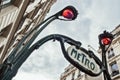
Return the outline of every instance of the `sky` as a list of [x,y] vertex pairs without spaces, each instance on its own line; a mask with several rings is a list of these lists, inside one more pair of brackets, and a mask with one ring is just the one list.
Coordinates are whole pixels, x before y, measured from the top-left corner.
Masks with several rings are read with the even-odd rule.
[[[120,0],[57,0],[57,1],[51,8],[50,12],[48,13],[46,18],[51,15],[69,5],[71,5],[75,7],[78,11],[79,14],[76,20],[72,21],[64,21],[56,20],[49,25],[37,38],[36,41],[47,35],[52,34],[62,34],[70,37],[73,39],[81,42],[83,47],[87,49],[88,47],[86,46],[90,45],[96,50],[97,50],[99,45],[98,42],[98,35],[102,33],[104,30],[111,31],[120,24],[120,4],[119,6]],[[55,41],[56,42],[50,41],[46,43],[37,50],[35,50],[22,66],[19,70],[16,76],[15,76],[13,80],[59,80],[60,78],[61,73],[63,73],[65,68],[66,67],[70,64],[69,63],[64,57],[60,48],[60,46],[59,42]],[[96,56],[97,55],[99,54],[95,52]]]

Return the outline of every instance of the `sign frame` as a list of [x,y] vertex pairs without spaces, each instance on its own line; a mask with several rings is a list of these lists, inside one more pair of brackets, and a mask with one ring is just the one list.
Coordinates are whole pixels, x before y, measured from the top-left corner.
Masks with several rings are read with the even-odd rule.
[[[80,70],[85,73],[91,76],[95,76],[93,77],[98,76],[103,72],[103,68],[102,70],[103,67],[100,67],[103,65],[100,66],[98,61],[97,63],[95,59],[95,61],[98,66],[99,66],[100,70],[100,72],[96,73],[95,73],[88,69],[82,66],[77,62],[70,57],[68,53],[65,49],[64,43],[61,43],[61,47],[63,52],[64,57],[73,65]],[[77,48],[79,49],[85,53],[86,53],[86,55],[90,56],[88,51],[82,47]],[[94,58],[93,57],[93,59],[94,59]]]
[[93,56],[89,56],[89,55],[85,53],[89,53],[85,50],[83,49],[78,49],[74,46],[70,46],[69,48],[68,46],[67,52],[70,58],[71,58],[80,65],[89,70],[90,70],[95,73],[99,73],[100,71],[101,70],[97,67],[99,67],[95,61],[92,57]]

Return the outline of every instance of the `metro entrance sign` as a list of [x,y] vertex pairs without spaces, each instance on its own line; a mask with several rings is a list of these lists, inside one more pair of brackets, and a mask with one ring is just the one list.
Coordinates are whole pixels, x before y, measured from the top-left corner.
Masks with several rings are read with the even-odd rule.
[[68,56],[72,59],[70,60],[74,60],[71,62],[75,62],[78,66],[77,66],[73,64],[75,66],[82,71],[92,76],[98,76],[101,72],[101,68],[100,70],[99,66],[92,57],[89,56],[87,50],[86,50],[82,48],[77,49],[75,46],[70,46],[70,48],[69,46],[67,50]]
[[90,70],[95,73],[101,72],[100,71],[97,64],[96,63],[93,58],[90,58],[86,53],[79,49],[77,49],[73,46],[72,46],[68,48],[68,53],[71,58],[77,62],[82,66],[89,70]]

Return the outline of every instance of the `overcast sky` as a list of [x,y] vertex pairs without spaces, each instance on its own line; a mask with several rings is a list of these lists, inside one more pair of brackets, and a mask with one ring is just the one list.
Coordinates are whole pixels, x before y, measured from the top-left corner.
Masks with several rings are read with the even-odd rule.
[[[49,34],[53,34],[57,33],[61,34],[66,35],[74,39],[82,42],[82,46],[86,48],[87,48],[87,45],[90,45],[97,50],[99,45],[98,44],[98,35],[104,31],[104,30],[111,31],[120,24],[120,0],[57,0],[57,1],[52,7],[48,15],[46,16],[49,16],[69,5],[72,5],[78,10],[79,14],[76,20],[68,22],[62,21],[57,20],[51,23],[40,35],[37,39],[37,40],[44,36],[48,35]],[[60,48],[59,42],[57,42],[49,41],[33,53],[32,54],[23,65],[16,76],[13,80],[59,80],[60,76],[61,73],[64,72],[64,68],[68,66],[69,62],[64,58]]]

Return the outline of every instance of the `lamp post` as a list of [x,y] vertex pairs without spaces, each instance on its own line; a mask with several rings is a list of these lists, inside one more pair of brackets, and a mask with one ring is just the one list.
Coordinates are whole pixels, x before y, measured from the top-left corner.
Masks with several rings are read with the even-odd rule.
[[[104,31],[103,33],[99,35],[99,41],[100,47],[102,51],[102,62],[105,67],[105,68],[104,72],[103,70],[104,80],[111,80],[110,76],[108,72],[108,69],[106,57],[106,53],[111,44],[113,39],[113,35],[111,33]],[[107,71],[107,75],[106,73]]]
[[[104,76],[104,80],[111,80],[111,78],[108,72],[107,65],[106,56],[106,52],[109,47],[113,39],[113,35],[105,31],[104,32],[104,33],[99,35],[99,43],[102,50],[102,61],[91,51],[85,49],[81,47],[81,42],[77,41],[74,40],[68,37],[63,35],[55,34],[49,35],[41,39],[32,45],[33,42],[40,33],[46,28],[48,24],[57,19],[67,21],[71,21],[76,19],[78,14],[77,10],[72,6],[67,6],[62,10],[51,16],[38,25],[32,30],[23,37],[22,39],[6,59],[1,66],[0,71],[0,79],[3,80],[11,80],[16,74],[18,70],[23,63],[35,49],[38,49],[41,45],[50,40],[56,40],[60,42],[61,48],[65,58],[72,64],[80,70],[91,76],[99,76],[103,71]],[[31,34],[33,34],[32,38],[21,48],[21,47],[24,42]],[[72,47],[68,49],[68,53],[65,48],[65,44],[63,43],[67,43],[73,46],[73,45],[76,47]],[[100,70],[96,72],[95,72],[96,70],[93,72],[94,69],[97,69],[95,64],[94,63],[98,64]],[[93,62],[89,62],[92,60],[94,60]],[[82,60],[81,62],[79,61]],[[107,45],[108,47],[106,47]],[[19,49],[20,48],[22,49]],[[92,69],[89,69],[90,68]]]
[[[76,19],[78,14],[77,10],[72,6],[68,6],[66,7],[60,11],[53,15],[48,18],[38,25],[32,30],[23,37],[22,39],[10,54],[6,59],[1,66],[2,66],[0,69],[1,73],[0,71],[0,79],[3,80],[11,80],[13,76],[14,77],[15,76],[19,68],[28,57],[32,52],[28,52],[32,49],[29,47],[33,45],[31,45],[38,35],[46,28],[48,24],[57,19],[67,21],[71,21]],[[24,42],[31,34],[33,34],[32,38],[27,42],[25,46],[21,47],[23,48],[21,50],[20,48]],[[41,41],[42,43],[43,38]]]

